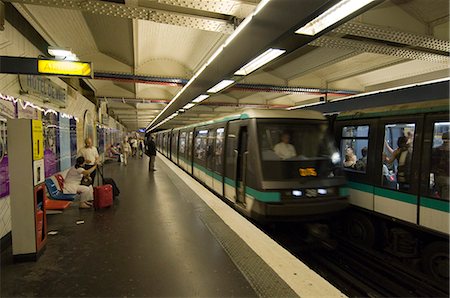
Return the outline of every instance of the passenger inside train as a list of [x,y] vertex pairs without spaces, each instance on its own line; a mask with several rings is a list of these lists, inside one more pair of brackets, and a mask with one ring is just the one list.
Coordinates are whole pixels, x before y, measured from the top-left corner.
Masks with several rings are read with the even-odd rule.
[[281,136],[281,141],[277,144],[275,145],[273,149],[276,154],[281,158],[283,159],[287,159],[297,156],[295,148],[290,142],[290,135],[288,132],[284,132]]

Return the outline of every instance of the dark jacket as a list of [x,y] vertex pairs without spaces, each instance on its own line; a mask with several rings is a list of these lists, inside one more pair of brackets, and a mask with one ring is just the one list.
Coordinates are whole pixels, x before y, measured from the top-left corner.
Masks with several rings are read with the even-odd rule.
[[145,154],[148,156],[156,156],[156,145],[152,138],[148,138],[146,144],[146,149]]

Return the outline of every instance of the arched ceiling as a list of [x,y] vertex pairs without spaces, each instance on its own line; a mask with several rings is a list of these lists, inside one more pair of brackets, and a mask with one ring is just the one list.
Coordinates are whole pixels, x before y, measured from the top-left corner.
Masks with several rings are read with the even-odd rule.
[[[211,97],[183,114],[164,124],[160,128],[177,126],[209,119],[242,109],[247,106],[266,108],[284,108],[317,101],[325,94],[274,90],[267,86],[255,89],[254,85],[268,85],[280,87],[300,87],[343,90],[361,92],[377,90],[430,80],[449,77],[449,4],[447,0],[386,0],[315,40],[299,47],[274,62],[243,78],[238,83],[247,85],[228,89]],[[71,48],[82,61],[92,61],[96,72],[146,76],[158,78],[176,78],[189,80],[224,42],[242,20],[253,12],[260,0],[128,0],[120,1],[76,0],[68,1],[46,0],[9,0],[51,46]],[[131,130],[146,127],[182,89],[183,84],[156,83],[146,84],[141,81],[88,79],[88,84],[93,88],[98,99],[107,101],[109,110]],[[290,1],[298,7],[304,3],[305,7],[315,1],[299,0],[273,0],[271,2]],[[284,43],[292,45],[298,37],[283,36]],[[235,51],[234,55],[246,57],[246,52]],[[336,0],[322,0],[315,3],[328,3]],[[328,94],[328,99],[333,100],[338,95]],[[271,24],[264,24],[269,31]],[[272,36],[264,36],[269,42]],[[300,23],[302,18],[291,22]],[[254,52],[266,50],[261,47]],[[275,24],[280,20],[269,20]],[[214,67],[228,67],[218,64]]]

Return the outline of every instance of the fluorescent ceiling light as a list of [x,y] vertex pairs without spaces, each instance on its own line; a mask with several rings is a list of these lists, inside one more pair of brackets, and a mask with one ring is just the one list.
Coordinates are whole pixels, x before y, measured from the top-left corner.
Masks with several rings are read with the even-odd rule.
[[208,98],[211,95],[206,95],[202,94],[204,95],[199,95],[198,97],[191,101],[194,103],[199,103]]
[[216,93],[224,89],[235,82],[234,80],[223,80],[217,84],[206,91],[212,93]]
[[71,52],[71,50],[70,49],[51,47],[48,48],[48,53],[53,56],[56,57],[62,57],[75,56],[75,54]]
[[194,106],[196,105],[192,103],[190,103],[186,104],[183,108],[185,110],[187,110],[193,107]]
[[273,60],[281,55],[286,52],[286,50],[270,48],[269,49],[245,65],[233,74],[238,75],[246,75],[250,73],[264,65]]
[[346,17],[362,8],[375,0],[343,0],[338,3],[314,19],[299,29],[294,33],[313,36],[334,24],[338,22]]

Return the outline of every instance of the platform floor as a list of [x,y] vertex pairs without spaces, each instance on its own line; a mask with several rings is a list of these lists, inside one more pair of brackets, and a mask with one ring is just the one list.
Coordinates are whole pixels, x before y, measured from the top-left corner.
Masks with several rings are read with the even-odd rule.
[[[79,209],[73,206],[61,214],[47,216],[49,231],[58,231],[57,235],[49,236],[46,249],[38,262],[13,263],[11,248],[2,252],[1,265],[1,296],[90,297],[94,296],[113,297],[160,297],[164,296],[179,297],[211,297],[296,296],[295,292],[232,231],[165,163],[157,159],[157,172],[148,172],[148,159],[131,159],[127,167],[116,163],[105,166],[105,175],[115,179],[122,192],[113,208],[99,211]],[[76,220],[84,220],[84,224],[77,225]]]

